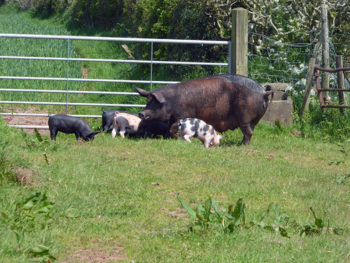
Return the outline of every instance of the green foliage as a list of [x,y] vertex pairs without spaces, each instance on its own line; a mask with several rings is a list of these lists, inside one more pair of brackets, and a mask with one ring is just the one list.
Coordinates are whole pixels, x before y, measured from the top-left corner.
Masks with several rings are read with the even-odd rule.
[[295,117],[295,122],[296,126],[299,126],[303,133],[316,138],[336,142],[343,142],[350,137],[350,112],[348,111],[340,113],[338,109],[328,109],[323,113],[317,101],[315,104],[311,104],[304,120]]
[[219,210],[216,203],[215,199],[211,198],[207,199],[203,205],[201,204],[198,205],[196,211],[192,210],[178,195],[177,197],[180,203],[186,210],[190,216],[193,224],[190,228],[190,230],[195,231],[199,230],[202,231],[207,231],[211,227],[220,226],[224,232],[233,232],[236,228],[240,227],[244,227],[245,223],[245,205],[242,199],[238,200],[235,207],[233,209],[233,205],[229,206],[227,212]]
[[[323,219],[317,217],[314,209],[310,207],[315,220],[315,224],[307,224],[303,226],[299,225],[295,221],[291,221],[289,216],[280,210],[278,204],[271,203],[266,211],[262,215],[259,220],[253,220],[246,224],[245,213],[245,205],[242,198],[238,199],[235,206],[231,205],[228,208],[226,212],[218,209],[215,199],[211,198],[207,199],[203,205],[201,204],[198,205],[196,211],[192,210],[177,194],[177,198],[182,206],[186,209],[191,218],[191,222],[190,230],[196,232],[206,232],[210,229],[212,230],[216,228],[226,232],[232,233],[238,228],[243,229],[247,229],[255,226],[267,230],[278,233],[283,237],[291,238],[290,237],[287,230],[289,228],[293,228],[300,233],[300,236],[304,235],[321,234],[325,225]],[[336,227],[332,230],[334,234],[339,235],[343,234],[343,229]],[[272,220],[267,219],[270,214],[272,218]],[[328,224],[327,230],[330,229]]]
[[106,0],[82,0],[78,1],[74,1],[71,8],[71,14],[72,26],[80,28],[91,27],[96,28],[111,29],[116,23],[120,22],[122,16],[123,4],[123,0],[104,1]]
[[27,167],[26,159],[18,152],[18,148],[13,144],[13,137],[18,138],[10,128],[8,128],[4,121],[0,118],[0,187],[10,185],[17,182],[16,178],[15,178],[13,169],[17,167]]
[[34,5],[32,11],[33,15],[42,18],[47,18],[51,16],[55,12],[54,5],[55,2],[59,3],[63,1],[44,0],[38,0],[34,2]]
[[314,224],[310,224],[310,223],[303,226],[302,230],[300,232],[300,236],[307,235],[311,235],[320,234],[324,232],[326,233],[330,232],[331,233],[332,232],[337,235],[341,235],[345,232],[344,231],[343,229],[338,227],[334,227],[332,230],[329,225],[329,220],[327,227],[323,219],[318,217],[317,216],[313,208],[311,206],[310,209],[313,215],[314,219]]
[[[198,39],[207,39],[211,40],[220,38],[216,22],[215,17],[211,15],[213,12],[212,8],[202,1],[197,0],[193,1],[184,0],[170,1],[149,0],[145,1],[136,1],[138,2],[129,1],[125,4],[124,11],[128,18],[132,16],[132,19],[125,19],[126,23],[125,25],[128,31],[128,36],[134,36],[150,38]],[[227,61],[227,50],[217,46],[205,45],[162,45],[160,44],[155,46],[154,59],[159,60],[192,61]],[[179,77],[185,80],[189,70],[187,67],[169,66],[166,73],[174,78]],[[137,46],[137,53],[141,54],[142,58],[149,59],[149,46],[141,44]],[[214,73],[214,67],[200,67],[201,76]]]
[[228,207],[227,211],[220,211],[217,206],[215,199],[211,198],[207,199],[203,205],[201,204],[198,205],[196,211],[192,210],[178,195],[177,197],[180,203],[186,210],[190,216],[192,223],[190,230],[195,231],[208,231],[210,227],[214,227],[218,226],[225,232],[233,232],[236,228],[241,227],[245,227],[245,205],[242,198],[238,199],[235,206],[231,205]]
[[[50,226],[53,220],[52,211],[55,203],[48,200],[46,193],[40,192],[34,192],[22,201],[14,202],[5,211],[0,205],[0,224],[4,230],[13,232],[17,241],[18,248],[22,248],[26,235],[41,230],[47,230]],[[36,261],[47,262],[50,260],[55,260],[55,257],[51,253],[49,247],[42,245],[33,246],[32,245],[24,248],[24,253],[31,257],[34,257]]]
[[0,185],[2,185],[4,181],[6,181],[11,178],[11,174],[10,170],[11,164],[9,159],[8,158],[8,149],[9,143],[7,142],[2,142],[0,139]]

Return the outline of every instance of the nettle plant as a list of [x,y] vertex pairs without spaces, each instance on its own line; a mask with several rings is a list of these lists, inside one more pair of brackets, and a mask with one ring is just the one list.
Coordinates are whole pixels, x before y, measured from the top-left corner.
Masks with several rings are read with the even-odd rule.
[[207,199],[203,204],[199,204],[195,210],[194,210],[177,195],[178,200],[182,206],[189,214],[191,221],[189,228],[190,231],[195,232],[206,232],[210,230],[217,230],[222,231],[225,233],[232,233],[236,230],[241,229],[241,230],[256,227],[273,232],[278,233],[283,237],[290,238],[290,233],[292,232],[299,233],[300,236],[307,236],[327,232],[339,235],[343,233],[343,229],[337,227],[331,228],[329,225],[329,219],[327,226],[324,220],[318,217],[311,206],[310,209],[314,218],[314,223],[308,223],[304,225],[300,225],[296,221],[292,219],[284,212],[280,208],[278,204],[271,203],[258,219],[256,219],[247,222],[245,214],[246,207],[242,198],[238,199],[235,205],[229,205],[227,210],[219,210],[215,199],[211,198]]

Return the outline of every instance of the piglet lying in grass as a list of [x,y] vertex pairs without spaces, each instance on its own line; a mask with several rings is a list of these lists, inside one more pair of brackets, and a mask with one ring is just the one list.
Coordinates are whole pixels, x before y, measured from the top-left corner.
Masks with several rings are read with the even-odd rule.
[[189,142],[191,142],[190,139],[192,137],[199,138],[197,139],[201,140],[205,147],[208,148],[211,146],[218,146],[223,136],[219,135],[212,126],[208,124],[201,120],[194,118],[185,118],[178,121],[172,125],[171,132],[173,135],[177,132],[180,136],[180,138],[184,139]]
[[71,116],[61,114],[57,114],[57,115],[50,116],[48,122],[50,132],[50,136],[52,140],[55,140],[57,135],[58,131],[65,133],[69,133],[67,134],[73,133],[75,134],[77,141],[80,137],[86,141],[88,141],[93,140],[95,135],[99,133],[99,131],[95,132],[93,132],[89,126],[84,120]]

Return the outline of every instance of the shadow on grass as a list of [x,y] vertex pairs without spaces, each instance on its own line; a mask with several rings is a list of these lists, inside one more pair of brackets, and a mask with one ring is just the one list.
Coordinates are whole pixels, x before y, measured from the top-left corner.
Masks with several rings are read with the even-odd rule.
[[229,139],[225,139],[220,142],[220,146],[218,147],[228,147],[237,146],[241,146],[243,145],[241,140],[235,140],[231,138]]

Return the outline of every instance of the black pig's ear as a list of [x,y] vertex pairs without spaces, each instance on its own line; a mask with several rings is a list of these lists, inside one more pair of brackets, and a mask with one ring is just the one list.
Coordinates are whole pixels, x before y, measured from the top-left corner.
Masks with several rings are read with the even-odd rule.
[[142,96],[147,97],[149,96],[150,92],[147,91],[140,88],[135,88],[138,93]]
[[153,97],[160,103],[165,103],[166,101],[164,96],[162,95],[164,94],[158,93],[152,93]]

